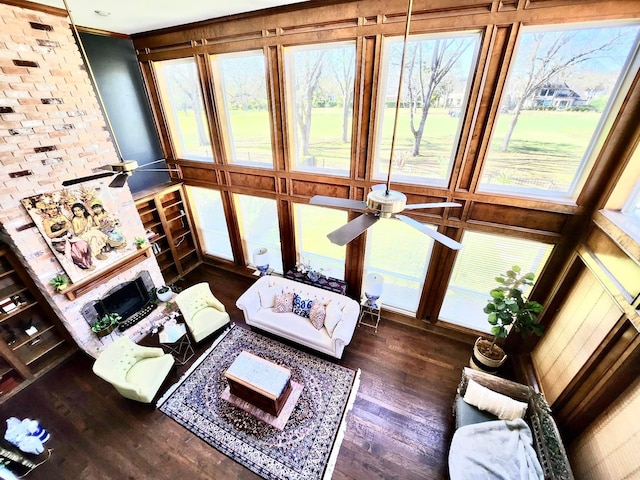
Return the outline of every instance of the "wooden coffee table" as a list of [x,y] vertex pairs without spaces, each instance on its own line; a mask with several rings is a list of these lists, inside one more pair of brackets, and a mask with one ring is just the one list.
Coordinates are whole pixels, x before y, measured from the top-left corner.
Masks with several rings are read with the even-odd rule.
[[229,384],[230,393],[266,412],[277,417],[281,411],[292,391],[290,371],[285,368],[246,351],[242,351],[230,366],[224,374]]

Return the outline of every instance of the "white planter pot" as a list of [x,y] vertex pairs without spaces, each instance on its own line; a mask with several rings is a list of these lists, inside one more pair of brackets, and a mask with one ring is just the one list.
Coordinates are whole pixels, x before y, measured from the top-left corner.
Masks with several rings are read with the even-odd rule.
[[507,355],[505,354],[500,360],[495,360],[486,356],[480,352],[477,346],[479,341],[483,338],[478,337],[474,345],[472,355],[469,363],[470,367],[476,370],[483,371],[487,373],[493,374],[497,372],[498,368],[506,361]]
[[159,301],[163,302],[167,302],[168,301],[173,297],[173,293],[174,293],[170,288],[169,290],[163,293],[156,292],[157,297]]

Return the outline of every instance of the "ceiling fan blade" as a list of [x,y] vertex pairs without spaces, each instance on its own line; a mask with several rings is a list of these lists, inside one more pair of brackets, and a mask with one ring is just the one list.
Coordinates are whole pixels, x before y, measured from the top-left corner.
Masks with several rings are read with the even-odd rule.
[[362,201],[334,197],[315,195],[310,199],[309,204],[314,205],[332,207],[339,207],[356,210],[364,211],[368,206]]
[[113,175],[113,172],[105,172],[96,174],[63,181],[61,186],[69,186],[89,181],[107,177]]
[[369,227],[379,220],[379,217],[373,214],[365,213],[330,233],[327,236],[332,243],[342,246],[345,245],[360,235]]
[[127,180],[128,176],[126,173],[119,173],[112,181],[109,185],[110,188],[122,188],[125,184]]
[[396,218],[405,223],[415,228],[425,234],[431,237],[435,240],[454,250],[459,250],[462,248],[462,244],[436,231],[429,228],[417,221],[409,217],[402,215],[395,215],[395,219]]
[[428,208],[432,208],[455,207],[459,207],[463,206],[459,203],[451,202],[435,202],[433,203],[413,204],[409,204],[405,206],[405,210],[412,210]]

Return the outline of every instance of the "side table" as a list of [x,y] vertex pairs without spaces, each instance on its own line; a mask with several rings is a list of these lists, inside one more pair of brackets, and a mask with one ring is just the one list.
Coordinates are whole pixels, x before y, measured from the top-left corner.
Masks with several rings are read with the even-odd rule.
[[373,328],[376,334],[380,320],[380,316],[381,310],[380,306],[377,302],[372,305],[366,299],[362,299],[360,303],[360,312],[358,321],[358,325],[362,325]]
[[161,345],[166,348],[167,352],[172,354],[179,365],[183,365],[194,356],[195,352],[194,351],[189,337],[187,333],[185,324],[175,324],[173,325],[165,326],[164,330],[159,335],[159,341]]

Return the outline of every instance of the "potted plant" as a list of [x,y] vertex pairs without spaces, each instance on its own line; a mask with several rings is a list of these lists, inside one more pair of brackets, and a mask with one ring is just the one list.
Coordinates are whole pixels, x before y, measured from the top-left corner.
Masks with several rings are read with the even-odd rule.
[[511,328],[522,335],[526,336],[533,333],[539,336],[543,334],[543,326],[539,324],[538,316],[542,312],[544,307],[538,302],[528,300],[523,293],[523,288],[533,285],[535,274],[530,272],[523,275],[519,266],[514,266],[509,270],[495,279],[499,285],[490,291],[491,298],[483,310],[488,316],[487,320],[491,325],[492,341],[487,340],[480,337],[476,341],[470,363],[470,367],[491,373],[495,373],[500,365],[506,360],[506,355],[503,349],[496,344],[497,340],[506,338]]
[[145,244],[146,244],[147,240],[143,237],[136,237],[134,241],[134,243],[138,249],[142,249]]
[[112,333],[121,318],[120,314],[114,313],[108,313],[99,319],[91,326],[91,330],[99,337],[103,337]]
[[59,292],[62,291],[68,287],[69,282],[69,278],[64,274],[59,274],[52,278],[49,283],[55,290]]
[[158,300],[162,302],[166,302],[172,298],[174,292],[173,291],[171,287],[167,285],[162,286],[156,290],[156,295]]

